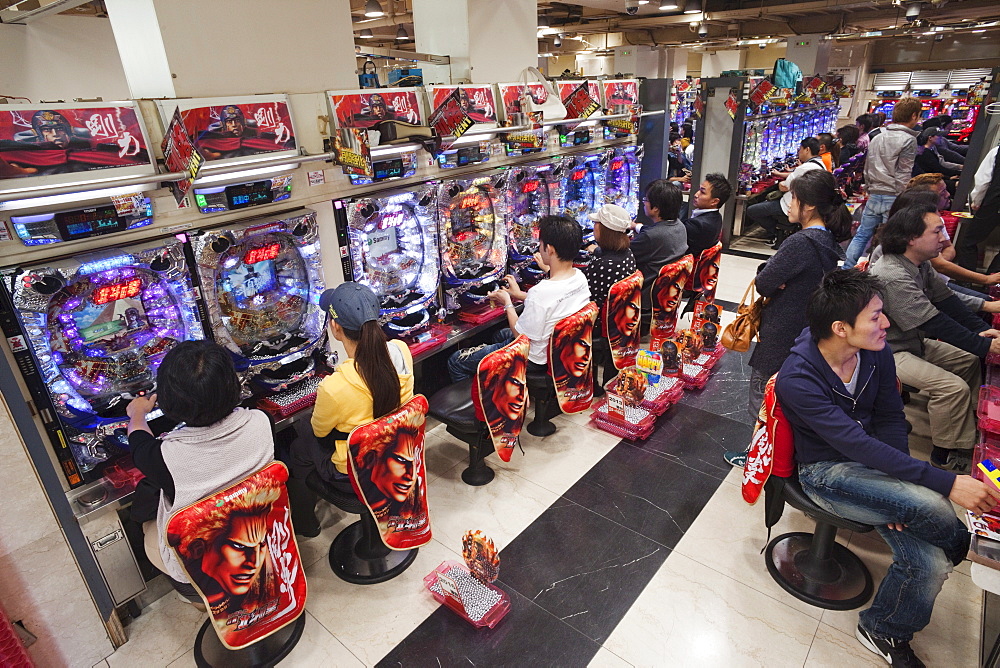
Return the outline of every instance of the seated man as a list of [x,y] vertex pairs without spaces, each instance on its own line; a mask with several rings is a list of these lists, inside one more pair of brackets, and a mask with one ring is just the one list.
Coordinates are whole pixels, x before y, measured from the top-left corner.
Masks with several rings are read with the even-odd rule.
[[[506,276],[506,287],[489,294],[491,301],[501,303],[505,308],[510,329],[501,330],[494,343],[455,351],[448,360],[448,369],[454,383],[475,375],[479,363],[486,355],[512,342],[518,333],[530,338],[529,363],[542,367],[547,366],[549,338],[557,321],[582,309],[590,300],[590,291],[586,276],[572,265],[582,244],[582,229],[575,220],[566,216],[549,215],[539,221],[539,266],[549,267],[549,277],[531,288],[529,292],[521,290],[513,276]],[[519,317],[512,303],[513,299],[524,300],[524,307]]]
[[779,172],[773,169],[772,174],[783,179],[778,185],[779,190],[784,193],[780,199],[760,202],[747,208],[746,213],[747,220],[760,226],[763,231],[758,233],[748,234],[750,238],[764,238],[773,242],[777,236],[777,223],[788,223],[788,213],[791,202],[791,194],[790,189],[791,183],[803,173],[813,169],[827,169],[820,155],[820,143],[814,136],[801,140],[798,152],[799,165],[791,172]]
[[683,223],[687,234],[688,251],[697,259],[702,251],[715,245],[721,238],[723,221],[719,209],[732,197],[732,187],[722,173],[711,173],[706,176],[700,187],[692,197],[693,212]]
[[663,266],[679,259],[688,252],[687,233],[684,225],[678,218],[682,202],[681,189],[664,179],[658,179],[647,185],[643,199],[644,212],[651,222],[643,225],[631,223],[635,233],[630,244],[637,268],[643,273],[643,302],[648,305],[649,288]]
[[893,666],[924,666],[909,645],[914,633],[924,628],[930,620],[934,601],[950,571],[964,559],[969,546],[969,533],[948,499],[976,513],[986,512],[1000,500],[1000,490],[971,477],[940,470],[909,455],[906,428],[891,350],[885,346],[888,321],[883,313],[878,278],[855,270],[836,270],[827,274],[807,305],[808,329],[801,334],[777,376],[776,395],[793,430],[800,483],[805,493],[824,510],[853,521],[872,524],[891,548],[894,559],[870,606],[860,613],[856,635],[861,644]]
[[[939,254],[945,242],[943,222],[934,204],[908,206],[894,214],[884,226],[881,237],[884,255],[868,270],[884,282],[885,313],[891,324],[887,338],[894,355],[898,378],[902,383],[913,386],[929,395],[928,412],[933,447],[931,462],[940,468],[968,472],[971,465],[971,454],[976,442],[975,412],[981,380],[980,359],[990,352],[1000,352],[1000,332],[988,328],[984,321],[973,314],[937,275],[929,260]],[[980,308],[987,313],[1000,312],[1000,302],[981,302]]]

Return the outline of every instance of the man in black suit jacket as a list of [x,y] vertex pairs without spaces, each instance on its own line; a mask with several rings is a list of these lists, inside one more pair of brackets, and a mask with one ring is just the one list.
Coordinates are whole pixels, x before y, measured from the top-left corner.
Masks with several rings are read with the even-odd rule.
[[702,251],[715,245],[721,237],[723,220],[719,209],[732,197],[732,187],[722,173],[709,173],[691,198],[691,213],[683,222],[687,232],[688,250],[696,259]]

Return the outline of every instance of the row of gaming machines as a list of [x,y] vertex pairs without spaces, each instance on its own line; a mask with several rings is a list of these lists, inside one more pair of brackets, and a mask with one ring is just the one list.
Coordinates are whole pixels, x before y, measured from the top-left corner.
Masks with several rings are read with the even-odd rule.
[[[248,400],[280,417],[311,404],[319,379],[331,369],[318,297],[325,287],[316,215],[303,208],[287,214],[246,220],[132,245],[123,245],[69,258],[2,270],[0,322],[17,364],[44,418],[50,409],[56,418],[43,420],[70,488],[99,479],[128,453],[125,408],[132,397],[155,388],[156,370],[166,353],[179,341],[209,337],[229,349],[246,384]],[[496,288],[507,271],[518,273],[528,284],[539,277],[531,256],[538,248],[536,222],[549,213],[568,212],[592,235],[592,224],[587,215],[609,201],[637,214],[640,147],[632,145],[535,164],[496,169],[473,177],[429,181],[417,186],[334,202],[344,275],[371,286],[382,302],[382,323],[389,334],[419,347],[443,319],[484,313],[487,293]],[[98,207],[79,220],[80,212],[11,218],[22,239],[71,239],[77,226],[114,225],[127,229],[113,209]],[[158,410],[148,417],[159,434],[173,427]],[[131,215],[152,217],[149,199]]]

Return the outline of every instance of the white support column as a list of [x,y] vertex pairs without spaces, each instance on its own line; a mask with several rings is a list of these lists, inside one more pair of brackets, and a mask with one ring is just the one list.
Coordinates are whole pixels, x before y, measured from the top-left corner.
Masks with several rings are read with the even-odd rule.
[[170,68],[158,24],[153,0],[105,0],[106,7],[132,98],[175,97],[175,91]]
[[457,83],[470,81],[470,45],[468,0],[413,0],[413,17],[415,48],[417,52],[449,56],[451,60],[449,81],[442,72],[436,72],[423,65],[425,82]]

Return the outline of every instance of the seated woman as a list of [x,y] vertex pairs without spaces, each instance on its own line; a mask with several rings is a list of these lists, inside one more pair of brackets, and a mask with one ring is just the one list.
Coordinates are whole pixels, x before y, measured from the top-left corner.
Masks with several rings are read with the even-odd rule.
[[[153,565],[166,574],[177,591],[197,605],[200,599],[166,540],[166,523],[172,513],[232,484],[263,467],[273,460],[274,447],[270,421],[262,411],[237,408],[241,397],[241,385],[228,350],[210,341],[187,341],[179,344],[166,354],[158,370],[156,395],[134,398],[127,408],[129,442],[135,465],[160,492],[156,520],[143,524],[146,553]],[[156,439],[146,423],[146,416],[157,404],[166,416],[185,425]]]
[[292,444],[289,488],[296,532],[308,537],[318,534],[319,526],[314,513],[316,496],[303,485],[306,477],[315,470],[323,480],[347,491],[351,490],[347,466],[348,451],[347,438],[352,429],[391,412],[413,397],[413,363],[408,347],[400,340],[388,340],[378,323],[380,311],[377,298],[371,289],[359,283],[349,282],[323,292],[319,305],[329,316],[327,324],[329,335],[344,344],[348,358],[329,376],[320,383],[311,422],[311,433],[299,437]]
[[[615,204],[605,204],[594,214],[589,214],[589,218],[594,221],[594,234],[597,245],[592,261],[584,271],[590,289],[591,299],[603,310],[598,321],[604,323],[603,308],[611,287],[617,282],[633,274],[638,269],[629,244],[631,244],[627,233],[633,220],[625,209]],[[600,328],[603,336],[608,336],[602,324]]]

